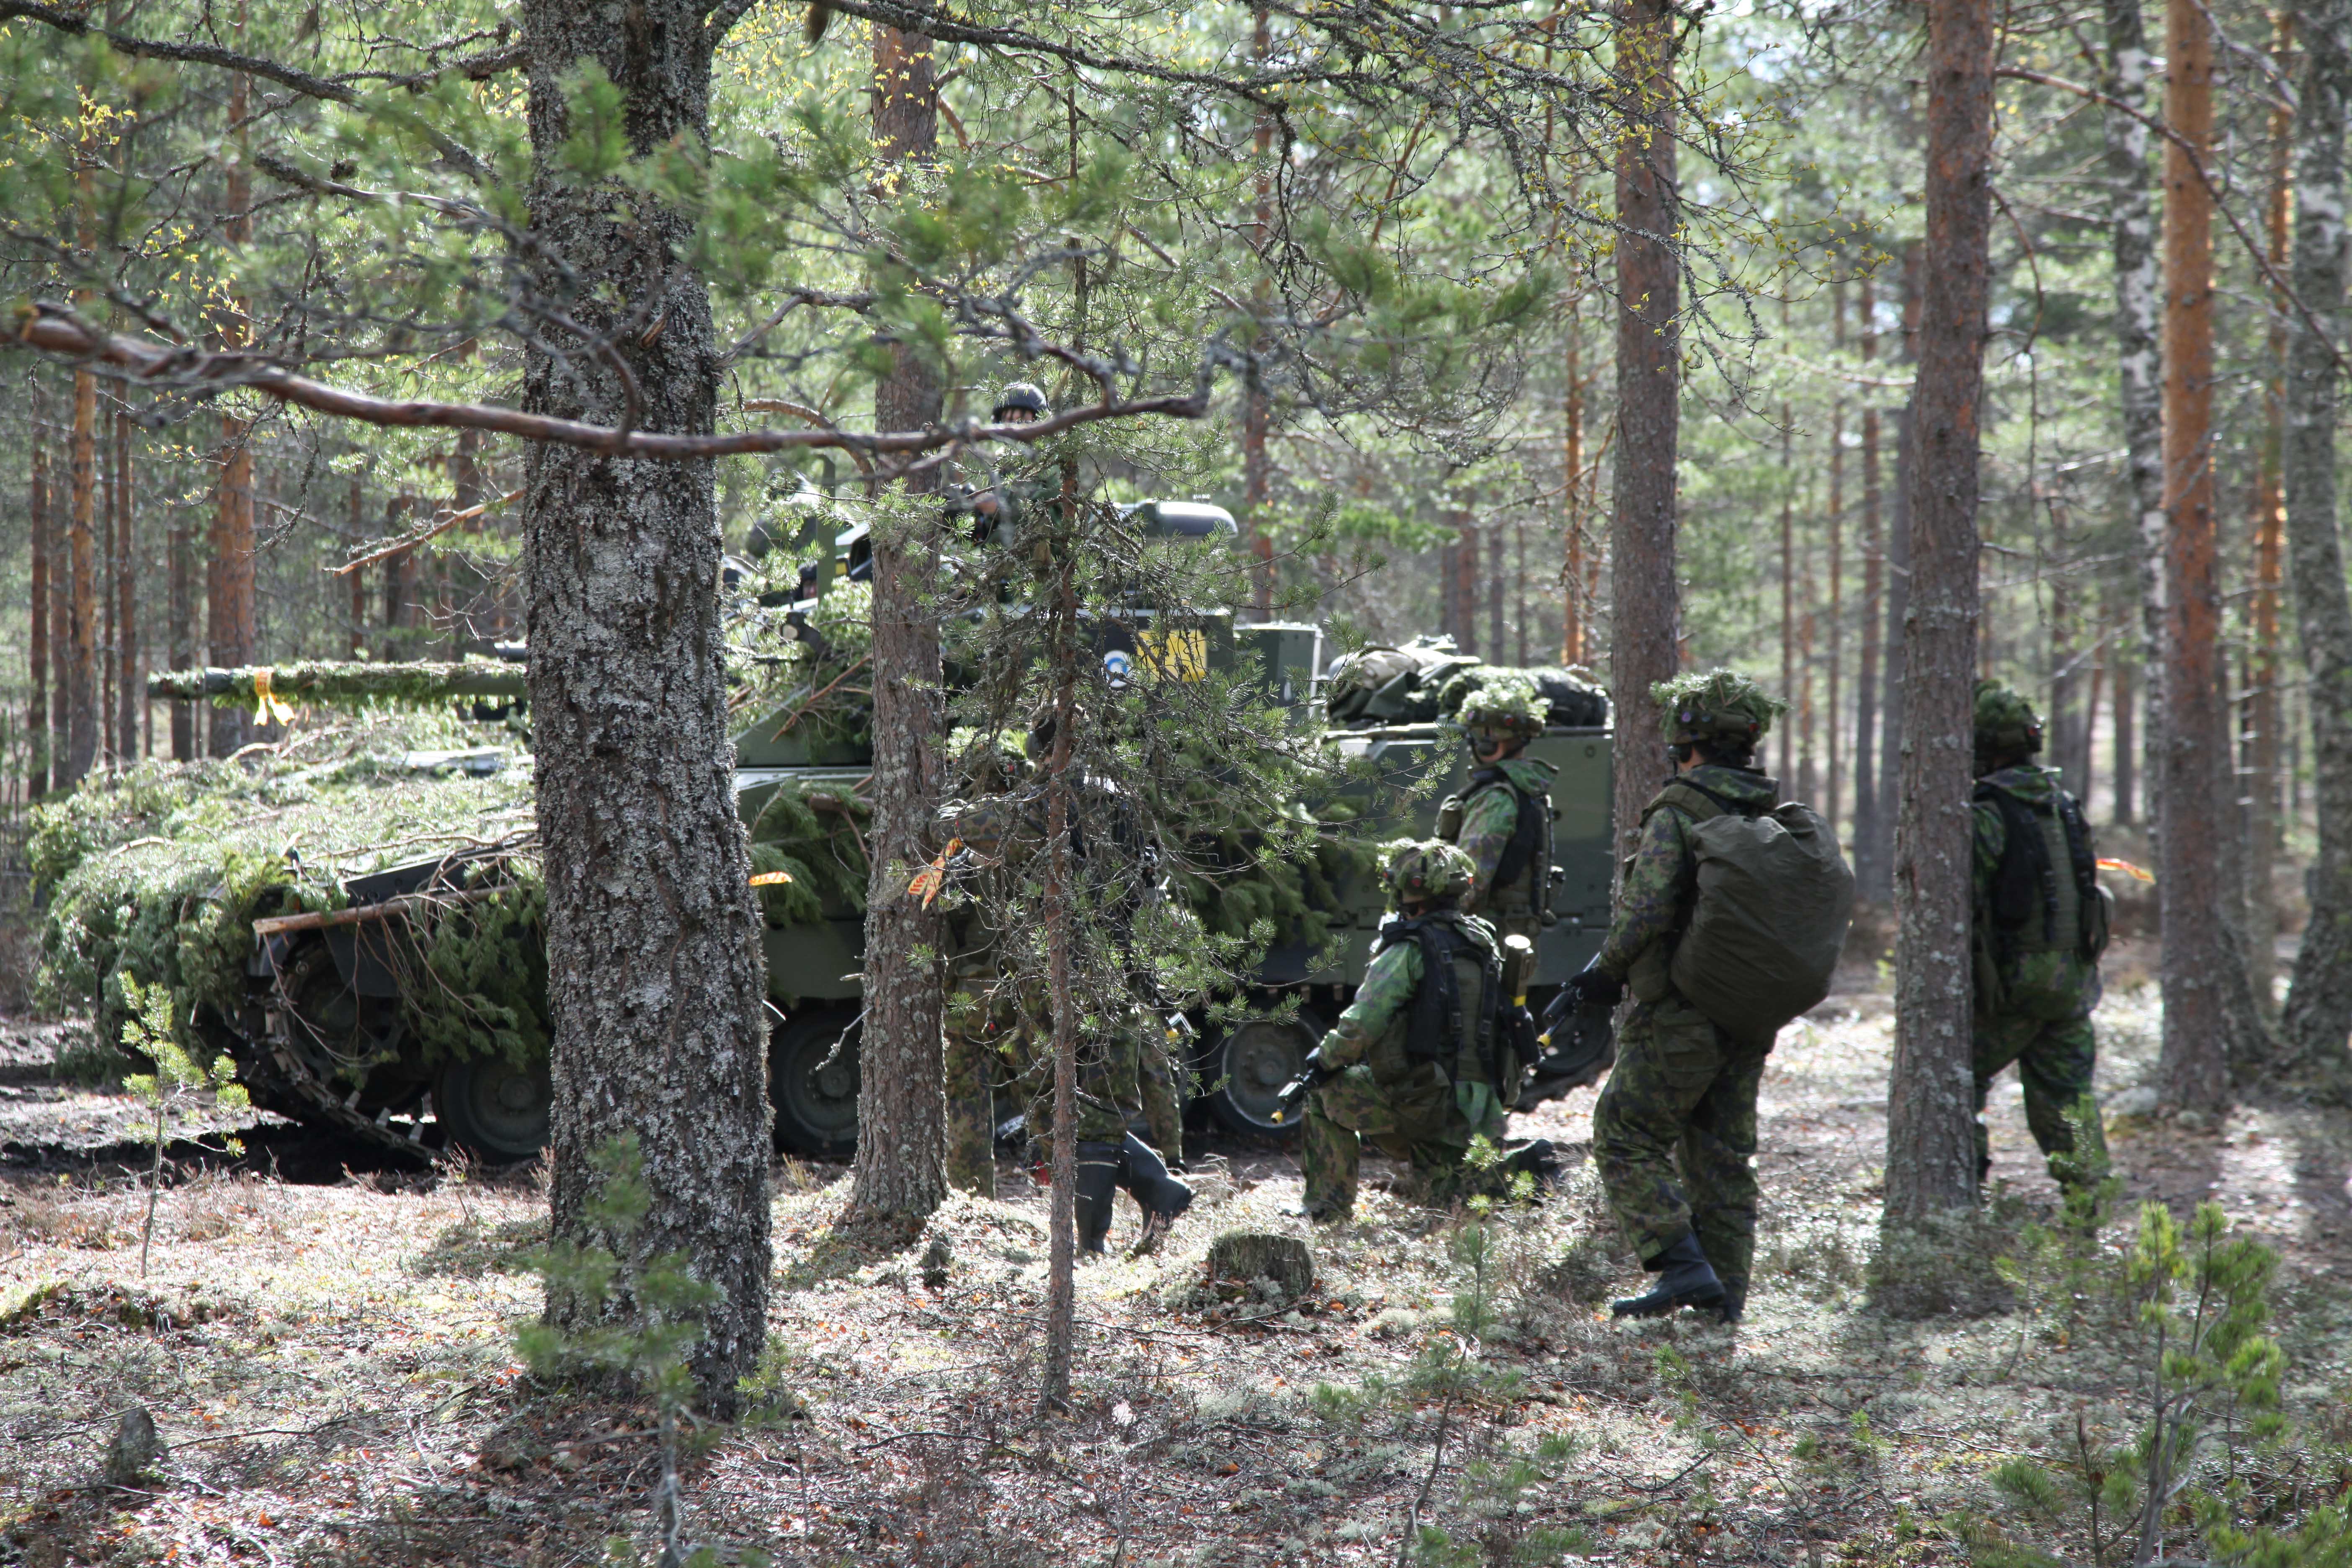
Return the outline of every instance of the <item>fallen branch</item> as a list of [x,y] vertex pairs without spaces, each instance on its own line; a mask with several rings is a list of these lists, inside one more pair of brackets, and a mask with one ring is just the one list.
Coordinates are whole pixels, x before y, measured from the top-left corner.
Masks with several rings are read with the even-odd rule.
[[303,377],[265,356],[150,343],[90,327],[69,308],[47,300],[20,308],[16,340],[26,346],[78,362],[115,366],[132,383],[218,392],[242,387],[327,415],[389,426],[480,429],[593,450],[609,456],[679,460],[802,449],[835,449],[872,455],[912,455],[987,441],[1009,441],[1027,445],[1097,421],[1156,414],[1189,419],[1202,417],[1209,407],[1207,366],[1190,395],[1098,402],[1024,425],[961,421],[954,426],[901,433],[762,429],[720,435],[667,434],[594,425],[486,405],[387,399]]
[[417,908],[467,903],[493,897],[506,889],[503,886],[449,891],[446,893],[420,893],[402,895],[375,903],[328,911],[310,911],[298,914],[257,919],[251,923],[257,938],[265,941],[278,935],[347,926],[391,917]]
[[469,508],[438,518],[427,524],[384,542],[340,566],[325,568],[330,574],[345,575],[375,563],[407,552],[459,523],[480,517],[494,507],[506,505],[520,499],[525,492],[518,489]]

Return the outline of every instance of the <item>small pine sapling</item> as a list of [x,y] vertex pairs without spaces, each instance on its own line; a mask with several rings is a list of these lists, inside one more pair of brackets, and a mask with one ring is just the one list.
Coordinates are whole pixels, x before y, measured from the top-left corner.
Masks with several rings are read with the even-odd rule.
[[[596,1326],[567,1331],[541,1321],[519,1328],[517,1344],[535,1375],[548,1379],[580,1376],[622,1384],[655,1405],[661,1468],[652,1501],[661,1568],[718,1568],[721,1557],[710,1545],[687,1548],[678,1468],[684,1446],[680,1428],[693,1425],[691,1353],[706,1332],[701,1315],[717,1298],[717,1288],[694,1277],[683,1252],[638,1258],[627,1243],[642,1227],[652,1205],[640,1143],[634,1133],[608,1140],[590,1156],[603,1181],[584,1211],[590,1232],[611,1238],[620,1250],[563,1239],[542,1250],[532,1259],[551,1297],[568,1296],[597,1309],[580,1316]],[[764,1568],[766,1555],[747,1548],[735,1558],[749,1568]]]
[[[140,1130],[152,1146],[140,1262],[141,1278],[146,1277],[158,1201],[164,1147],[171,1117],[193,1107],[209,1091],[217,1109],[235,1111],[250,1107],[246,1089],[236,1081],[236,1065],[225,1053],[204,1064],[179,1042],[171,992],[162,983],[142,987],[127,970],[119,976],[126,1015],[121,1036],[123,1046],[153,1062],[153,1072],[129,1075],[123,1081],[126,1091],[148,1108],[152,1119]],[[242,1154],[242,1142],[227,1137],[219,1147],[227,1153]]]
[[[2248,1237],[2231,1237],[2228,1217],[2217,1204],[2200,1205],[2185,1229],[2161,1204],[2143,1204],[2135,1245],[2107,1267],[2105,1294],[2137,1322],[2144,1370],[2143,1424],[2130,1443],[2109,1444],[2080,1412],[2052,1463],[2017,1456],[1996,1468],[1988,1478],[2026,1523],[2086,1538],[2094,1568],[2129,1563],[2135,1568],[2166,1560],[2167,1523],[2187,1514],[2202,1538],[2209,1561],[2239,1564],[2352,1563],[2352,1528],[2341,1500],[2310,1512],[2283,1533],[2269,1526],[2246,1531],[2238,1522],[2245,1488],[2240,1480],[2200,1480],[2201,1462],[2210,1450],[2235,1458],[2251,1447],[2284,1441],[2289,1430],[2278,1406],[2285,1354],[2268,1332],[2268,1287],[2277,1263],[2276,1252]],[[2010,1541],[1981,1521],[1963,1521],[1963,1531],[1981,1563],[2025,1566],[2063,1561]]]

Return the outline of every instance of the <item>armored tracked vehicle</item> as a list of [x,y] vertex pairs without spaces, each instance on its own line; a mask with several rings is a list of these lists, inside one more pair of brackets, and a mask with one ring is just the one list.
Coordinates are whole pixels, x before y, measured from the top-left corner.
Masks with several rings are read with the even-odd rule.
[[[527,1158],[545,1142],[551,1093],[546,1062],[543,900],[527,839],[526,755],[516,746],[487,743],[409,752],[383,763],[447,797],[432,854],[306,865],[300,847],[263,835],[217,887],[181,889],[183,940],[140,979],[173,979],[197,1029],[235,1058],[256,1099],[272,1110],[388,1148],[464,1147],[492,1162]],[[871,758],[862,730],[816,710],[809,682],[753,706],[737,738],[736,789],[757,872],[784,872],[761,889],[769,992],[778,1014],[771,1037],[771,1090],[779,1147],[820,1157],[845,1155],[856,1139],[865,880],[862,788]],[[1352,655],[1326,675],[1318,628],[1296,625],[1234,626],[1229,616],[1187,616],[1204,668],[1255,673],[1341,755],[1366,760],[1387,784],[1411,786],[1415,804],[1403,819],[1369,810],[1325,830],[1365,844],[1430,831],[1440,798],[1465,783],[1466,757],[1443,718],[1486,668],[1438,643]],[[1330,942],[1281,942],[1264,956],[1251,997],[1269,1016],[1197,1036],[1192,1062],[1201,1113],[1238,1132],[1276,1135],[1276,1095],[1361,980],[1385,900],[1366,856],[1326,887]],[[1605,703],[1590,685],[1534,671],[1552,699],[1552,723],[1529,752],[1556,767],[1552,923],[1541,936],[1531,996],[1537,1005],[1596,952],[1609,910],[1611,734]],[[291,702],[368,699],[457,706],[488,741],[512,741],[522,719],[520,669],[478,660],[450,666],[333,665],[179,672],[155,679],[156,697]],[[807,599],[772,606],[790,637],[839,639],[841,609]],[[1144,612],[1099,627],[1104,658],[1130,660],[1155,629]],[[135,945],[119,932],[83,964],[82,985],[106,1004],[112,966]],[[863,661],[854,647],[828,647],[825,667],[834,691]],[[1215,509],[1189,504],[1172,510],[1171,528],[1215,531]],[[465,797],[486,778],[509,781],[495,800]],[[105,854],[141,856],[132,824]],[[213,910],[208,927],[187,925],[186,909]],[[86,932],[53,933],[53,946],[69,946]]]

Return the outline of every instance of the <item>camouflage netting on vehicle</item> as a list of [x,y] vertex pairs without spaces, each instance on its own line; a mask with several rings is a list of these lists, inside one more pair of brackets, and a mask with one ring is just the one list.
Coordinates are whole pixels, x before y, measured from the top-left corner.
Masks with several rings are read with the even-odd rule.
[[301,661],[264,667],[157,671],[147,679],[151,698],[189,700],[210,699],[216,706],[257,705],[274,699],[289,704],[325,703],[345,708],[367,702],[431,708],[469,699],[505,701],[525,697],[525,671],[520,664],[472,658],[461,662]]
[[866,748],[871,716],[871,587],[867,583],[835,580],[812,605],[766,605],[760,597],[776,598],[793,584],[787,563],[771,556],[745,577],[730,606],[725,629],[734,677],[730,706],[740,719],[764,713],[762,742],[794,737],[814,752]]
[[378,715],[291,735],[276,748],[236,762],[152,763],[85,784],[72,797],[37,809],[32,847],[36,876],[49,896],[43,924],[43,992],[52,1005],[92,1006],[104,1038],[121,1031],[121,973],[171,990],[180,1017],[215,1024],[234,1015],[242,1001],[254,919],[345,906],[344,879],[447,854],[469,858],[455,885],[497,891],[416,913],[408,923],[425,984],[407,986],[406,1011],[426,1050],[529,1052],[546,1048],[541,886],[531,844],[528,766],[512,763],[490,778],[446,777],[404,761],[467,737],[449,722],[413,714]]
[[873,807],[866,797],[788,778],[779,783],[750,823],[753,874],[784,872],[790,882],[762,885],[760,889],[765,919],[772,926],[792,927],[816,923],[829,908],[864,911],[870,873],[864,836]]
[[1456,651],[1451,637],[1424,636],[1401,647],[1370,646],[1336,662],[1323,695],[1327,717],[1336,726],[1441,722],[1451,719],[1466,698],[1483,687],[1510,680],[1533,687],[1548,703],[1548,721],[1555,726],[1596,727],[1608,722],[1607,695],[1588,670],[1558,667],[1506,667],[1488,664],[1475,656]]
[[[54,1006],[93,1008],[104,1039],[118,1037],[123,1016],[119,975],[170,989],[179,1016],[217,1025],[243,1002],[254,919],[348,905],[347,879],[445,856],[462,857],[443,879],[462,900],[424,901],[403,913],[403,1018],[429,1059],[494,1052],[520,1059],[546,1050],[544,891],[534,847],[529,758],[514,753],[492,777],[442,776],[432,763],[481,732],[434,714],[378,712],[320,730],[299,730],[276,747],[235,762],[152,763],[89,782],[66,799],[37,808],[31,849],[35,877],[48,897],[42,928],[44,1001]],[[814,922],[826,907],[863,910],[867,875],[862,834],[871,805],[861,798],[785,781],[764,804],[753,826],[752,868],[793,877],[759,889],[767,921],[782,927]]]

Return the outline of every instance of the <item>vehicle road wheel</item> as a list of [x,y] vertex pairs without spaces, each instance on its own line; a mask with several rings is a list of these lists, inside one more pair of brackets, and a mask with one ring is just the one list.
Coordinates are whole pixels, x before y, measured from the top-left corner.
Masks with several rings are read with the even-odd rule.
[[863,1020],[851,1009],[824,1008],[796,1014],[770,1036],[770,1097],[774,1109],[773,1136],[778,1151],[827,1158],[845,1158],[854,1152],[857,1127],[856,1098],[860,1080],[859,1047]]
[[1303,1014],[1292,1021],[1260,1019],[1242,1024],[1213,1047],[1202,1079],[1216,1086],[1208,1098],[1211,1110],[1220,1122],[1233,1131],[1286,1140],[1300,1131],[1297,1124],[1276,1123],[1274,1119],[1279,1092],[1299,1071],[1307,1054],[1320,1040],[1320,1028]]
[[435,1110],[452,1144],[464,1146],[488,1162],[504,1163],[530,1159],[548,1142],[552,1095],[549,1068],[544,1058],[520,1068],[501,1056],[453,1061],[442,1068],[435,1089]]

